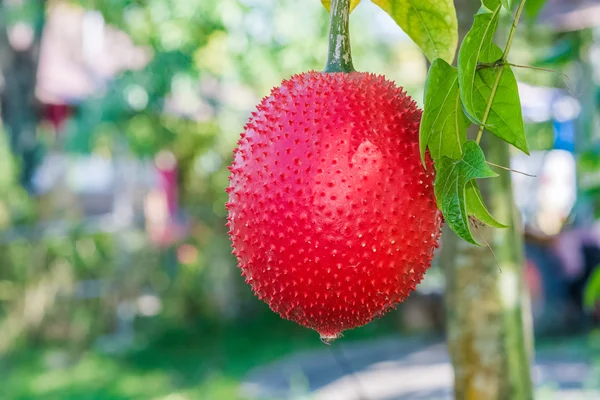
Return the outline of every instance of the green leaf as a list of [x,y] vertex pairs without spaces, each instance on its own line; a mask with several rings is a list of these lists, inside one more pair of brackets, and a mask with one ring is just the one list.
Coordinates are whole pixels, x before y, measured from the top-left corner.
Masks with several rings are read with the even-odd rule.
[[402,29],[422,50],[431,62],[440,57],[449,63],[453,61],[458,41],[458,24],[453,0],[371,0],[377,5],[387,12]]
[[477,67],[480,62],[489,63],[496,61],[498,59],[493,59],[493,37],[498,25],[499,16],[501,7],[499,2],[493,12],[484,6],[482,6],[474,18],[474,22],[472,27],[465,37],[460,49],[458,57],[458,81],[461,100],[468,116],[475,123],[481,125],[483,115],[478,115],[475,105],[475,84],[477,71]]
[[[356,6],[360,3],[361,0],[350,0],[350,11],[352,12]],[[330,10],[331,0],[321,0],[322,4],[323,4],[329,13]]]
[[600,301],[600,265],[595,268],[595,270],[588,280],[588,281],[584,290],[584,304],[585,308],[589,310],[593,310]]
[[459,237],[473,244],[480,245],[475,240],[470,229],[466,195],[467,184],[477,178],[489,178],[498,176],[486,163],[484,153],[475,141],[467,141],[463,147],[463,155],[461,159],[455,160],[444,156],[436,165],[436,177],[434,190],[437,203],[451,229],[455,231]]
[[[497,27],[501,7],[499,1],[493,12],[483,5],[476,16],[473,26],[466,36],[459,52],[458,61],[458,81],[461,99],[467,115],[473,122],[483,126],[492,133],[529,155],[523,122],[517,83],[514,74],[509,66],[494,67],[488,66],[481,68],[481,64],[492,64],[500,60],[502,56],[502,50],[492,42],[494,33]],[[491,106],[488,112],[488,103],[493,95]]]
[[497,228],[507,228],[508,226],[501,223],[492,217],[484,203],[482,195],[476,182],[473,180],[468,183],[466,187],[466,193],[467,211],[468,215],[487,225]]
[[[514,5],[514,0],[500,0],[502,4],[503,7],[510,13],[511,13]],[[516,0],[519,1],[521,0]]]
[[420,127],[420,149],[423,165],[425,165],[425,153],[428,146],[432,159],[436,161],[443,156],[455,159],[460,158],[462,154],[462,145],[466,140],[466,130],[469,122],[464,113],[460,101],[458,85],[458,71],[442,59],[436,59],[430,67],[425,88],[424,111]]
[[548,0],[528,0],[525,4],[525,13],[528,18],[534,20],[537,18],[539,14],[543,9],[547,1]]
[[[492,133],[527,154],[529,151],[524,126],[517,82],[513,72],[508,64],[500,67],[480,69],[475,75],[473,102],[476,116],[483,118],[495,85],[496,88],[492,104],[485,123],[485,128]],[[496,53],[500,58],[502,52],[495,44]],[[501,74],[498,81],[498,74]]]
[[511,0],[482,0],[482,5],[486,8],[490,10],[494,10],[495,9],[502,4],[508,3]]

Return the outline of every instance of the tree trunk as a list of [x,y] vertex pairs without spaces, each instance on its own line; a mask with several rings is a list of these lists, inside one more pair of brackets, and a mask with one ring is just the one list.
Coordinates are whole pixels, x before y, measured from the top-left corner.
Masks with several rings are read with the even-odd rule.
[[[529,301],[523,281],[523,235],[513,199],[510,173],[502,171],[499,178],[480,180],[482,192],[492,214],[501,222],[512,225],[507,229],[478,228],[474,233],[479,242],[487,242],[490,246],[477,247],[459,239],[446,227],[443,235],[441,262],[445,272],[447,285],[446,292],[447,336],[448,348],[455,372],[455,399],[460,400],[524,400],[533,398],[530,369],[532,342]],[[509,146],[486,133],[481,144],[489,160],[500,165],[509,166]],[[473,20],[473,16],[481,2],[472,0],[461,0],[456,2],[461,38],[466,34]]]
[[[493,215],[503,222],[512,224],[509,229],[495,229],[481,228],[476,231],[476,237],[490,244],[491,248],[473,246],[459,239],[451,232],[445,233],[442,254],[447,282],[446,297],[448,346],[455,372],[455,399],[483,400],[500,399],[520,400],[533,398],[529,365],[532,342],[528,300],[523,281],[523,245],[518,213],[513,202],[510,173],[502,173],[500,177],[488,180],[482,189]],[[485,140],[493,145],[484,146],[489,158],[501,165],[509,165],[508,145],[498,140]]]
[[37,71],[42,32],[44,23],[45,0],[25,0],[25,4],[20,6],[33,10],[33,19],[29,22],[33,34],[31,39],[27,38],[27,31],[22,31],[18,40],[23,47],[11,45],[8,33],[8,27],[3,17],[7,15],[6,5],[0,0],[0,108],[3,125],[9,136],[13,153],[21,162],[21,182],[23,186],[29,189],[37,158],[38,139],[36,134],[39,117],[39,108],[35,96]]

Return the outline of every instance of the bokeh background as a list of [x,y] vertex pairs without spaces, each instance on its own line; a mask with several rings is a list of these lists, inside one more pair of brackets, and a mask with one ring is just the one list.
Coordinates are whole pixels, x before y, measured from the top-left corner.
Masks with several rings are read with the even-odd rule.
[[[341,345],[325,349],[316,334],[279,318],[254,297],[237,270],[225,229],[228,170],[233,148],[253,107],[287,76],[324,67],[328,17],[319,0],[0,0],[0,399],[216,399],[353,399],[370,390],[372,399],[444,398],[450,393],[451,371],[444,348],[443,275],[436,261],[416,293],[389,316],[347,334]],[[549,0],[539,18],[522,23],[511,58],[516,63],[555,71],[516,68],[532,157],[515,153],[510,167],[533,176],[513,173],[516,199],[525,225],[527,253],[526,280],[531,293],[540,364],[535,371],[539,398],[600,398],[600,224],[600,90],[600,1]],[[428,64],[420,51],[382,10],[364,0],[352,15],[351,32],[355,68],[386,75],[421,103]]]

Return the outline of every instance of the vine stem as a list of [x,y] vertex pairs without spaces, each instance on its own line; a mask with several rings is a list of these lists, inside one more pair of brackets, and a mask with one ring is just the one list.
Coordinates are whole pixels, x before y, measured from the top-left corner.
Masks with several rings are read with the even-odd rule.
[[486,162],[486,163],[492,166],[503,169],[507,171],[508,171],[520,174],[526,176],[534,178],[538,176],[530,174],[524,172],[515,170],[504,166],[500,165],[487,161]]
[[349,30],[350,0],[332,0],[330,4],[330,21],[329,42],[328,57],[326,66],[324,71],[329,73],[342,72],[348,73],[355,71],[352,61]]
[[490,113],[491,109],[504,69],[503,65],[505,65],[512,45],[518,24],[526,2],[526,0],[521,0],[511,26],[505,48],[501,59],[499,60],[502,66],[498,71],[486,108],[483,118],[480,125],[476,139],[476,143],[479,144],[488,118]]
[[570,94],[574,97],[578,98],[583,95],[576,93],[570,82],[570,77],[565,73],[555,70],[547,68],[538,67],[509,63],[507,65],[517,68],[528,69],[532,70],[537,71],[547,72],[557,74],[563,77],[565,85],[567,89],[569,94]]
[[479,144],[484,130],[484,127],[486,123],[490,113],[494,98],[498,88],[500,80],[502,76],[504,69],[503,67],[500,67],[496,76],[496,78],[492,87],[491,93],[486,108],[483,118],[479,127],[478,133],[476,139],[476,143]]
[[501,60],[506,61],[512,45],[516,31],[516,29],[525,6],[526,0],[521,0],[511,27],[504,52]]

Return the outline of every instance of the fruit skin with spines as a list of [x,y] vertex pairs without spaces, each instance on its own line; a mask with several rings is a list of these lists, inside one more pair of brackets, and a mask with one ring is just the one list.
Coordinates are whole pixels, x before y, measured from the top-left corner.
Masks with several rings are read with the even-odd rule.
[[433,192],[434,171],[431,159],[427,154],[426,169],[421,165],[418,140],[421,112],[403,90],[383,77],[367,73],[332,73],[306,72],[286,80],[258,105],[241,135],[230,170],[229,200],[227,204],[229,233],[240,268],[255,294],[283,317],[315,330],[325,339],[336,338],[345,330],[363,325],[391,310],[413,291],[430,265],[439,238],[442,220]]

